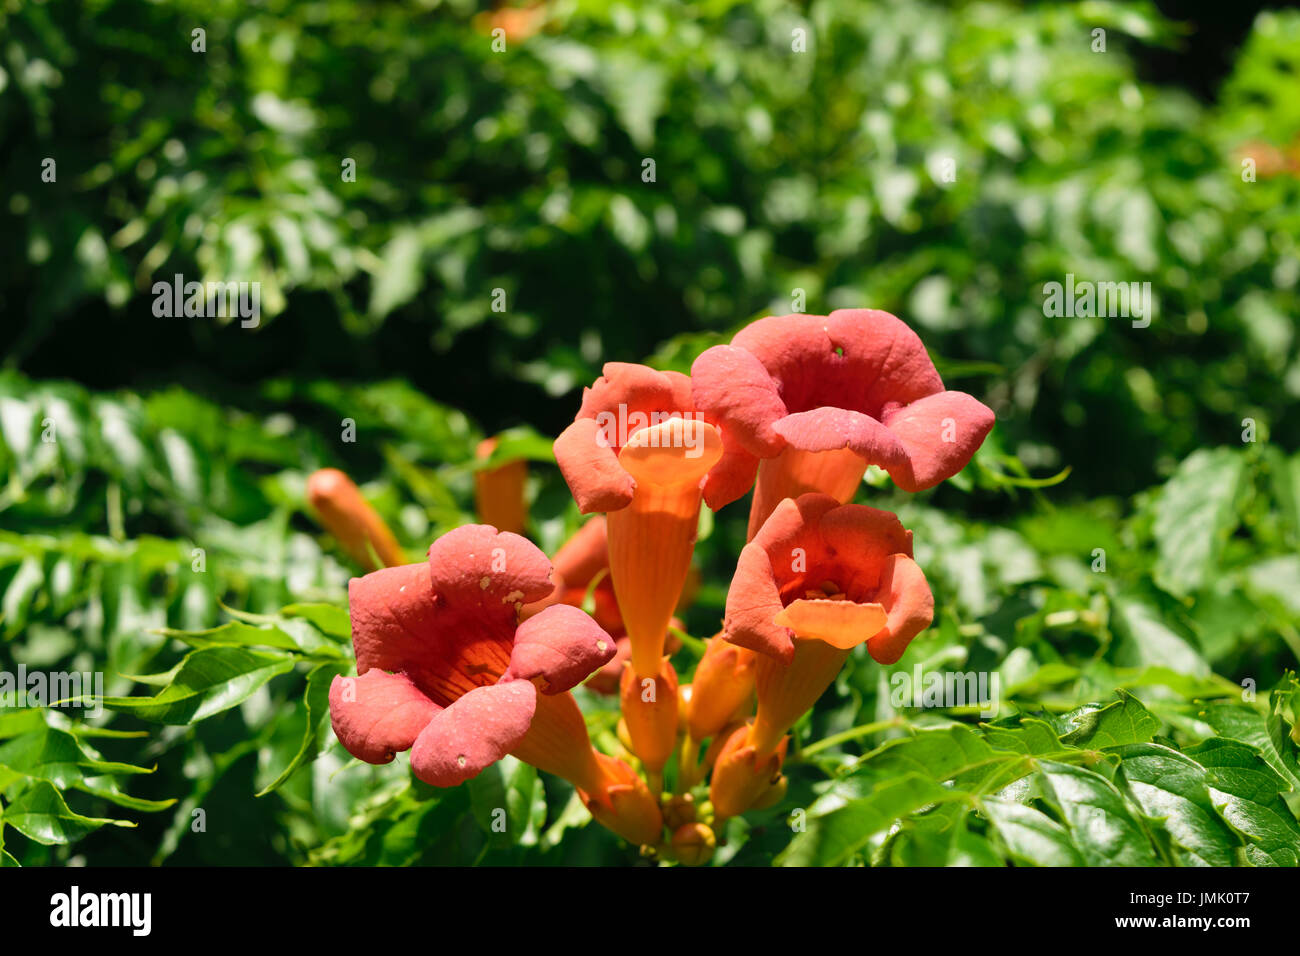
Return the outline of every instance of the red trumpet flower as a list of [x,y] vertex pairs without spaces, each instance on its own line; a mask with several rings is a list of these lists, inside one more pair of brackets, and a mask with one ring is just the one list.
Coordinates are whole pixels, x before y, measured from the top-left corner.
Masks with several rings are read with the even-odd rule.
[[662,825],[657,803],[629,767],[592,749],[582,717],[568,690],[614,656],[614,642],[586,613],[567,605],[552,606],[519,624],[521,606],[551,593],[550,565],[543,553],[524,538],[483,525],[469,525],[447,533],[430,546],[428,562],[380,570],[350,582],[349,596],[358,678],[335,678],[330,693],[331,722],[344,748],[365,762],[385,763],[409,748],[413,773],[432,786],[456,786],[508,753],[575,783],[596,818],[634,843],[656,842]]
[[959,473],[982,443],[995,421],[992,411],[967,393],[946,390],[918,335],[895,316],[875,309],[836,310],[827,316],[797,314],[761,319],[740,330],[729,345],[712,347],[699,356],[692,367],[692,398],[695,406],[724,428],[747,453],[762,459],[751,512],[749,534],[751,538],[781,500],[816,490],[842,501],[849,502],[868,465],[875,464],[887,471],[900,488],[915,493]]

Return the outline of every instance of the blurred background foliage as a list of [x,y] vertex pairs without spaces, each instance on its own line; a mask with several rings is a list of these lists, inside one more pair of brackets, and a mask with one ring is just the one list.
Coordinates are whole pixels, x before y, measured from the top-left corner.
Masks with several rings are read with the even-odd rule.
[[[412,782],[401,761],[378,770],[348,760],[322,725],[322,689],[349,661],[338,616],[354,565],[313,523],[302,499],[307,474],[329,464],[351,472],[412,554],[472,515],[472,452],[483,435],[520,425],[524,436],[557,434],[605,360],[687,369],[697,353],[761,315],[868,305],[898,313],[922,334],[946,380],[994,406],[999,426],[966,473],[931,493],[907,498],[872,474],[859,499],[901,512],[937,596],[936,623],[894,669],[854,666],[799,730],[807,741],[868,726],[796,768],[784,811],[807,804],[822,777],[895,736],[971,715],[892,708],[889,674],[926,666],[996,671],[1010,710],[1059,714],[1131,689],[1172,746],[1187,748],[1256,720],[1295,721],[1291,703],[1265,703],[1300,653],[1300,349],[1294,331],[1300,270],[1300,13],[1269,10],[1216,38],[1222,70],[1176,76],[1216,26],[1167,18],[1151,3],[697,2],[553,2],[506,14],[472,2],[0,0],[0,312],[0,665],[105,671],[108,695],[152,694],[202,664],[222,674],[200,715],[137,700],[82,723],[55,711],[0,711],[0,860],[39,862],[614,862],[636,856],[584,820],[565,785],[512,763],[446,795]],[[263,322],[154,317],[150,287],[174,276],[261,282]],[[1043,283],[1149,280],[1159,309],[1147,329],[1118,318],[1045,317]],[[698,554],[705,580],[686,626],[697,637],[715,633],[745,526],[741,504],[707,522]],[[551,553],[578,521],[558,472],[543,462],[530,479],[534,538]],[[770,862],[790,840],[787,827],[734,823],[722,862]],[[1024,863],[990,815],[963,824],[949,852]],[[933,840],[870,834],[872,862],[935,860]],[[503,846],[481,822],[503,798],[527,839]],[[1294,744],[1264,728],[1277,778],[1295,783]],[[613,711],[588,694],[593,732],[609,738]],[[1222,725],[1197,718],[1195,701],[1221,698]],[[1259,686],[1259,705],[1234,703],[1246,678]],[[1288,851],[1236,837],[1277,863]],[[1045,797],[1044,808],[1069,829],[1069,812]],[[492,51],[492,28],[507,29],[505,52]]]

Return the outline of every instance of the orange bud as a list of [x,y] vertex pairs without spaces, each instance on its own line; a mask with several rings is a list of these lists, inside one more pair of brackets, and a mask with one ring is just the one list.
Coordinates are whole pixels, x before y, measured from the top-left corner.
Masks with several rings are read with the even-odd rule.
[[327,468],[316,471],[308,480],[306,490],[308,501],[324,528],[332,534],[357,564],[371,571],[376,570],[375,555],[382,566],[393,567],[406,563],[406,558],[388,526],[364,498],[355,483],[339,469]]
[[788,737],[782,738],[776,750],[765,758],[761,758],[750,740],[749,727],[744,727],[733,732],[719,754],[713,769],[710,790],[710,797],[718,821],[736,816],[753,806],[778,779],[788,743]]
[[688,824],[695,822],[697,817],[697,808],[692,794],[687,793],[671,796],[665,800],[663,809],[665,825],[671,830],[675,831]]
[[607,828],[635,845],[653,845],[658,843],[662,833],[663,819],[659,804],[642,779],[624,761],[602,754],[596,754],[602,775],[601,784],[591,795],[579,789],[580,796],[595,819]]
[[716,838],[712,829],[701,823],[687,823],[674,830],[672,838],[672,849],[678,861],[685,866],[697,866],[707,864],[712,858],[716,845]]
[[756,656],[754,652],[729,643],[719,636],[710,641],[705,653],[696,669],[687,719],[692,738],[702,740],[714,736],[743,708],[747,708],[754,692]]
[[[481,521],[495,527],[500,531],[522,534],[526,528],[527,510],[525,498],[525,487],[527,476],[527,463],[523,460],[512,460],[492,469],[483,469],[475,472],[475,492],[476,510]],[[497,438],[489,438],[481,441],[476,450],[476,459],[485,460],[490,457],[497,444]]]
[[661,772],[675,748],[678,717],[678,686],[676,674],[668,658],[663,658],[657,677],[638,677],[633,667],[624,668],[620,683],[621,708],[632,744],[632,750],[650,772]]

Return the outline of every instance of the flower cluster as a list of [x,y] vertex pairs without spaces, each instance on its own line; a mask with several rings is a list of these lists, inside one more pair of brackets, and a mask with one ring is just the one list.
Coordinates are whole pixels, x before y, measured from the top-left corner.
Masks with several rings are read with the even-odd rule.
[[[394,539],[346,476],[330,471],[312,476],[308,495],[321,520],[364,567],[385,566],[351,582],[349,596],[358,677],[336,678],[329,697],[333,728],[349,754],[380,764],[409,749],[412,773],[434,787],[456,786],[508,753],[573,783],[594,818],[625,839],[685,864],[706,863],[725,819],[782,799],[789,731],[820,697],[859,644],[874,661],[893,664],[933,618],[933,600],[924,574],[912,557],[912,535],[891,512],[851,503],[869,465],[881,467],[906,492],[928,489],[963,469],[993,426],[993,412],[968,394],[946,390],[917,335],[898,318],[877,310],[840,310],[827,316],[795,315],[762,319],[697,358],[689,375],[612,362],[584,395],[575,420],[554,442],[555,459],[581,513],[593,515],[551,561],[526,538],[525,463],[481,467],[476,475],[477,507],[486,524],[460,527],[435,540],[425,561],[407,565]],[[670,658],[679,646],[675,616],[692,597],[692,561],[701,508],[720,509],[752,491],[747,542],[739,554],[720,631],[707,643],[689,684],[681,684]],[[588,690],[619,695],[621,754],[594,749],[572,689],[585,681]]]

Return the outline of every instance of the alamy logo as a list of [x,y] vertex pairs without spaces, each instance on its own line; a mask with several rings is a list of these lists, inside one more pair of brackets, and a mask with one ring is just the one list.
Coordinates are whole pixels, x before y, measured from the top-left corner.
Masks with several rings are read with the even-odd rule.
[[55,707],[84,707],[86,717],[99,717],[103,712],[103,674],[99,672],[58,672],[28,671],[25,665],[19,664],[16,673],[0,670],[0,708]]
[[896,710],[906,707],[929,708],[951,708],[977,705],[981,707],[980,716],[986,718],[996,717],[999,709],[1000,682],[998,673],[984,672],[925,671],[918,663],[911,673],[899,671],[891,675],[891,704]]
[[1072,317],[1131,318],[1133,328],[1145,328],[1150,325],[1154,306],[1150,282],[1093,282],[1084,280],[1076,283],[1074,274],[1069,273],[1064,284],[1055,281],[1046,283],[1043,288],[1044,299],[1043,314],[1048,317]]
[[70,928],[83,927],[131,927],[134,936],[148,936],[151,931],[151,893],[81,893],[78,886],[73,885],[68,893],[56,893],[51,898],[50,925],[56,927]]
[[240,318],[242,328],[256,328],[260,323],[260,282],[185,282],[182,274],[176,274],[172,283],[161,281],[155,283],[151,289],[154,295],[153,314],[158,317],[207,317]]
[[[627,445],[632,436],[645,429],[655,429],[646,436],[645,444],[651,447],[685,447],[687,458],[699,458],[703,453],[704,436],[702,429],[685,427],[688,422],[704,422],[704,416],[698,412],[670,412],[656,411],[649,413],[628,410],[626,404],[619,403],[617,412],[603,411],[596,415],[597,430],[596,441],[599,446],[609,448],[621,448]],[[683,419],[683,427],[663,429],[654,428],[673,419]]]

